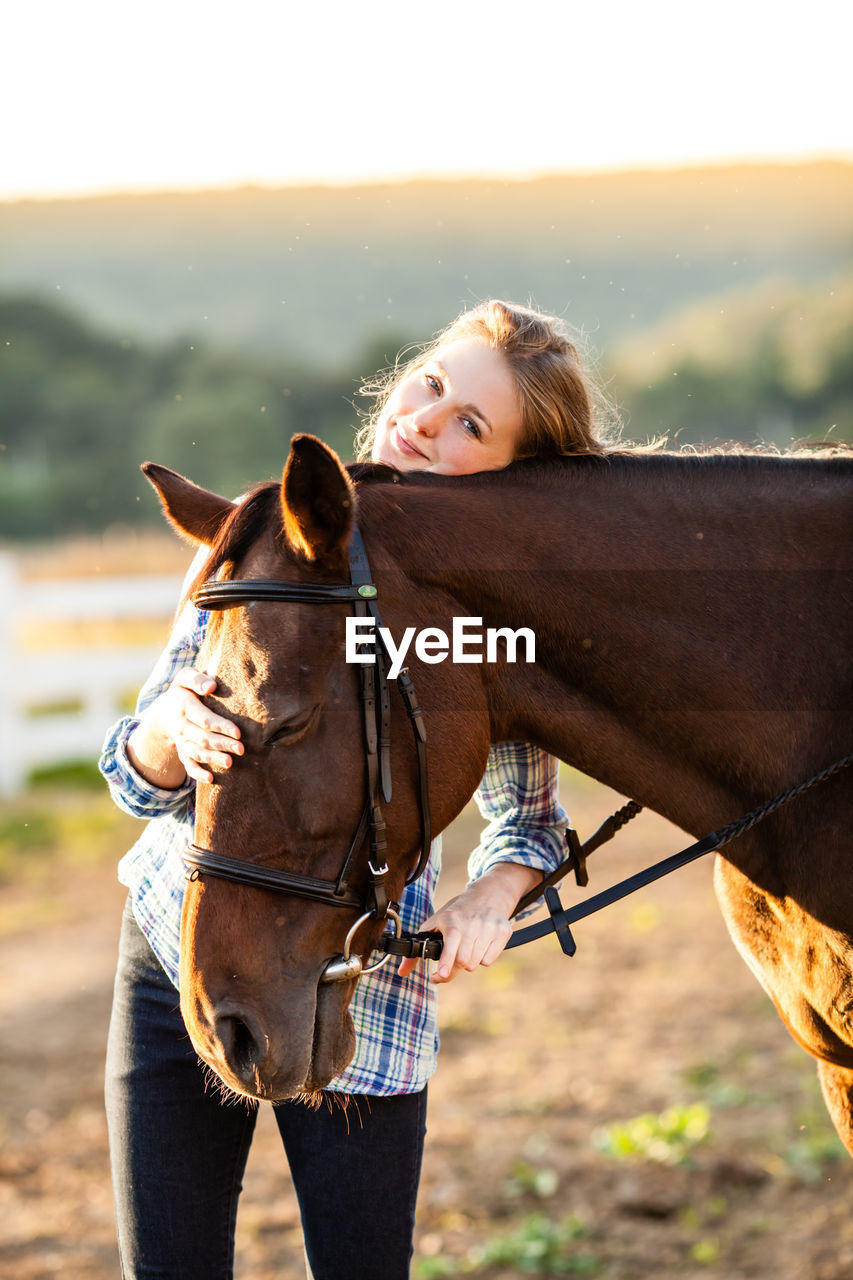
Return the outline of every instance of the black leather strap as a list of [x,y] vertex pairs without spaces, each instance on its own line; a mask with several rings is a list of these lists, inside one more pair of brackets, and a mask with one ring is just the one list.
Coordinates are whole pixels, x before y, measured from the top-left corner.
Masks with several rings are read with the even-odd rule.
[[[361,907],[365,902],[349,888],[348,877],[369,830],[371,857],[378,868],[385,865],[385,828],[381,813],[374,804],[377,748],[375,679],[372,667],[362,666],[362,701],[368,759],[373,761],[371,792],[337,881],[333,882],[228,858],[190,844],[183,858],[192,879],[204,874],[255,887],[294,894],[317,901],[348,907]],[[367,616],[366,602],[375,598],[377,588],[372,584],[362,542],[362,563],[351,585],[290,582],[281,580],[239,579],[209,582],[196,592],[194,600],[198,608],[228,608],[255,601],[311,603],[353,603],[356,615]]]
[[513,914],[517,915],[538,900],[547,886],[558,884],[570,871],[574,873],[578,887],[586,887],[589,879],[586,864],[591,853],[614,836],[624,825],[642,811],[642,806],[632,800],[604,821],[582,845],[574,829],[568,828],[566,832],[566,841],[568,852],[566,859],[520,899]]
[[431,831],[430,806],[428,782],[428,764],[426,744],[426,727],[408,671],[405,667],[399,674],[397,683],[404,701],[413,731],[418,765],[419,785],[419,801],[422,827],[420,856],[413,872],[406,883],[411,883],[419,878],[425,870],[429,857],[432,838]]
[[[374,913],[377,919],[385,919],[389,906],[385,886],[387,842],[382,803],[391,801],[392,789],[390,756],[392,709],[387,669],[391,659],[381,635],[382,620],[375,602],[377,594],[360,530],[354,525],[349,551],[351,585],[294,582],[260,579],[215,580],[202,585],[193,598],[199,609],[223,609],[255,601],[310,603],[350,603],[356,616],[373,619],[375,634],[361,642],[373,650],[374,662],[360,664],[362,718],[367,766],[367,795],[361,818],[336,882],[239,861],[190,845],[184,858],[191,879],[207,874],[235,882],[342,906],[359,906]],[[417,867],[407,884],[423,873],[429,856],[431,839],[425,726],[408,673],[402,673],[399,685],[414,733],[419,777],[418,791],[421,810],[421,849]],[[369,847],[369,878],[364,900],[349,889],[349,881],[366,840]]]
[[698,858],[721,847],[717,832],[711,834],[684,850],[640,871],[605,890],[567,909],[562,907],[557,890],[551,885],[545,891],[546,903],[550,914],[544,919],[515,931],[507,944],[507,949],[519,946],[545,936],[549,933],[564,931],[572,924],[608,906],[660,878]]
[[377,948],[389,954],[402,957],[438,960],[441,954],[443,945],[442,934],[429,932],[422,932],[414,934],[403,933],[398,937],[388,934],[383,936]]
[[[407,883],[411,883],[422,875],[428,862],[431,843],[431,824],[430,817],[425,723],[408,670],[403,668],[397,678],[397,686],[403,698],[414,735],[418,768],[418,783],[421,820],[421,848],[417,864]],[[368,613],[374,619],[377,682],[379,755],[381,785],[384,801],[390,801],[392,792],[390,767],[391,701],[384,661],[391,661],[380,635],[382,620],[374,598],[356,605],[356,612]],[[371,574],[363,541],[359,528],[354,526],[350,547],[350,573],[354,584],[370,583]]]
[[207,875],[252,887],[292,894],[331,905],[349,908],[361,908],[363,901],[362,896],[345,887],[340,891],[334,882],[233,859],[191,845],[184,851],[183,860],[189,871],[188,879],[192,880]]
[[[392,795],[390,756],[391,736],[391,701],[386,668],[387,652],[380,633],[382,622],[374,596],[358,600],[355,610],[357,616],[370,616],[374,623],[374,642],[375,660],[374,664],[365,664],[365,669],[373,668],[375,679],[372,683],[376,699],[375,718],[375,732],[378,738],[378,762],[382,796],[385,802],[390,802]],[[361,533],[356,524],[352,532],[349,553],[351,581],[356,588],[372,586],[370,568]]]
[[262,602],[290,602],[310,604],[353,603],[364,598],[358,586],[342,584],[322,584],[259,579],[234,579],[230,580],[214,580],[204,584],[194,593],[193,600],[199,609],[211,610],[230,608],[242,603],[257,601]]
[[[530,896],[534,899],[543,892],[549,916],[528,926],[515,930],[506,945],[506,950],[518,947],[555,932],[566,955],[574,955],[576,947],[570,926],[699,858],[720,849],[734,839],[750,830],[778,809],[807,790],[853,765],[853,754],[848,754],[818,773],[770,799],[740,818],[709,834],[699,841],[569,908],[563,908],[557,889],[549,881],[571,869],[574,861],[571,857],[523,898],[516,909],[520,910]],[[441,954],[439,934],[438,950],[433,943],[427,953],[426,943],[435,939],[436,934],[402,935],[395,945],[412,944],[412,952],[394,950],[393,954],[421,955],[435,959]],[[600,833],[611,823],[615,831],[635,814],[625,814],[626,807],[604,823],[582,848],[595,847],[609,837]],[[388,939],[382,938],[379,947],[390,950]],[[637,802],[628,802],[639,812]],[[416,949],[423,944],[424,950]]]

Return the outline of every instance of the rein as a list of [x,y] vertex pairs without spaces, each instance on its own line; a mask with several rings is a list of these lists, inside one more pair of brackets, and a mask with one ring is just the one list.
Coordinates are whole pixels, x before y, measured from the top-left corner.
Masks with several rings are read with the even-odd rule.
[[[513,917],[544,895],[548,916],[537,922],[514,931],[506,945],[507,950],[555,933],[565,955],[572,956],[578,950],[570,926],[699,858],[720,849],[734,839],[750,830],[786,803],[853,764],[853,754],[848,754],[818,773],[777,795],[740,818],[709,834],[686,848],[630,876],[607,889],[565,909],[554,885],[573,870],[579,886],[588,883],[585,865],[586,857],[601,844],[610,839],[622,825],[641,811],[642,806],[632,801],[606,821],[584,845],[579,845],[576,833],[570,829],[566,832],[570,855],[552,872],[519,901]],[[442,940],[440,934],[426,932],[396,937],[387,934],[380,941],[379,947],[395,955],[437,959],[441,956]]]

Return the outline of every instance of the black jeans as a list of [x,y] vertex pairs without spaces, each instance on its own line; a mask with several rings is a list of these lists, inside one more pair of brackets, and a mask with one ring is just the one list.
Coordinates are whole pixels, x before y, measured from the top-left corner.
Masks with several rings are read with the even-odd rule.
[[[255,1107],[225,1102],[210,1087],[186,1032],[175,991],[127,907],[123,920],[106,1066],[106,1104],[123,1276],[128,1280],[222,1280],[232,1277],[237,1202],[257,1114]],[[297,1101],[274,1107],[299,1203],[307,1257],[315,1280],[406,1280],[409,1274],[416,1200],[425,1132],[426,1092],[358,1100],[358,1124],[338,1104],[313,1109]]]

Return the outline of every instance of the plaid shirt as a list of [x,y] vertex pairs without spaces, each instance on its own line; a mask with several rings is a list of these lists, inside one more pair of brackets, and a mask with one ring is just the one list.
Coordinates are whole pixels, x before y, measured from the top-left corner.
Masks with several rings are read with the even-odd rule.
[[[149,820],[142,835],[118,865],[119,880],[129,888],[135,918],[171,981],[178,987],[181,912],[186,880],[182,854],[193,836],[195,784],[191,779],[178,789],[168,791],[150,784],[132,768],[125,747],[144,710],[167,688],[179,670],[194,664],[211,615],[188,604],[178,617],[168,644],[140,693],[135,716],[121,719],[106,736],[100,766],[117,806],[133,816]],[[401,979],[392,960],[381,969],[358,983],[350,1007],[357,1038],[356,1054],[347,1069],[326,1087],[346,1093],[391,1094],[421,1090],[434,1071],[438,1042],[435,987],[428,981],[428,964],[422,962],[408,978]],[[502,860],[520,863],[548,872],[562,860],[567,817],[557,800],[557,760],[527,743],[503,743],[491,748],[485,775],[475,798],[488,825],[467,866],[472,880]],[[415,931],[434,910],[433,899],[441,863],[441,837],[433,842],[428,866],[420,879],[408,886],[402,897],[400,913],[404,929]]]

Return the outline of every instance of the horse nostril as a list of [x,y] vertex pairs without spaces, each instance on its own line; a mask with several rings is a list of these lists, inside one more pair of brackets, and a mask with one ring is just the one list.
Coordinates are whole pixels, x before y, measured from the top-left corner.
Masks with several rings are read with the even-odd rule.
[[252,1020],[235,1014],[221,1016],[216,1019],[215,1028],[228,1064],[241,1080],[253,1080],[266,1056],[267,1049],[266,1040],[258,1028],[251,1025]]

